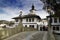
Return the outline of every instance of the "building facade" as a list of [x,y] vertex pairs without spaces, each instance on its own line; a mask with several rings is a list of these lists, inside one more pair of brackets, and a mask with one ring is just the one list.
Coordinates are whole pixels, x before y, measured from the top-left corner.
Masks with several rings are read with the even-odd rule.
[[[47,10],[48,13],[50,13],[49,17],[48,15],[47,18],[52,31],[56,33],[60,33],[60,0],[41,0],[44,4],[44,9]],[[52,12],[53,10],[54,14]],[[51,10],[48,10],[49,9]],[[53,14],[53,15],[52,16],[52,14]]]
[[[60,33],[60,17],[58,16],[56,15],[58,14],[55,14],[51,16],[51,27],[52,32],[59,33]],[[50,18],[48,15],[47,17],[49,22]]]
[[19,22],[22,22],[23,26],[26,27],[30,27],[34,28],[38,30],[41,30],[39,28],[41,27],[38,26],[38,22],[42,21],[41,20],[40,16],[36,15],[35,13],[36,9],[35,8],[33,4],[29,14],[26,15],[22,15],[22,12],[20,12],[21,14],[17,17],[12,18],[15,19],[16,22],[15,23],[17,26]]

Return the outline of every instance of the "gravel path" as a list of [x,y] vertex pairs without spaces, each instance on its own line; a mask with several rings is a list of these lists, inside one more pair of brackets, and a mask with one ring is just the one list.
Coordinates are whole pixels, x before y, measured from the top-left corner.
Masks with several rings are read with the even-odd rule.
[[47,40],[47,32],[41,31],[31,31],[29,32],[22,32],[10,37],[6,39],[3,40]]

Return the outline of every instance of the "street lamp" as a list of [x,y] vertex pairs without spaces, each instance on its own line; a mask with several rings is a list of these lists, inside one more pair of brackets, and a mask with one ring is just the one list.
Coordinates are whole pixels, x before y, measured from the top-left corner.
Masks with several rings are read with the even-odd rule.
[[52,11],[51,8],[49,8],[48,10],[47,8],[47,13],[48,11],[50,17],[49,20],[49,24],[51,25],[49,25],[51,28],[52,16],[54,13],[53,9]]
[[49,14],[50,19],[49,17],[48,27],[49,25],[48,30],[48,39],[51,38],[52,31],[51,30],[51,21],[52,23],[51,18],[52,20],[51,16],[52,12],[51,14],[51,8],[48,8],[47,11]]
[[47,9],[48,12],[50,17],[49,20],[49,25],[51,28],[51,9]]

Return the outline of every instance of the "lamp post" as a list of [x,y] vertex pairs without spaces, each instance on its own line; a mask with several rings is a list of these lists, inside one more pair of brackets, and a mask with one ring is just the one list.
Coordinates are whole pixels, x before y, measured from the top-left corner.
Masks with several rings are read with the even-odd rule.
[[52,20],[52,16],[54,13],[53,9],[52,11],[51,8],[47,9],[48,12],[50,17],[49,20],[49,26],[51,27]]
[[48,12],[50,17],[48,21],[48,27],[49,25],[48,30],[48,40],[52,39],[51,38],[51,34],[50,36],[51,32],[51,8],[47,9]]
[[51,28],[51,9],[46,10],[48,11],[50,17],[49,20],[49,25]]
[[51,8],[47,9],[47,10],[49,14],[49,18],[50,16],[49,20],[48,24],[49,22],[48,33],[48,40],[52,40],[55,38],[52,39],[52,34],[53,36],[51,27],[52,19],[51,21],[52,17],[52,13],[53,15],[54,13],[53,9],[52,11]]

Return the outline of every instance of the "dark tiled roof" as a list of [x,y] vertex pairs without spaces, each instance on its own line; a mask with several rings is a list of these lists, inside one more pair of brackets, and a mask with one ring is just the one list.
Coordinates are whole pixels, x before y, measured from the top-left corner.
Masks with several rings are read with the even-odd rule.
[[14,19],[22,19],[22,17],[13,17],[15,18],[11,18]]
[[16,17],[12,18],[15,19],[20,19],[23,18],[21,19],[26,18],[35,18],[42,19],[37,15],[33,14],[29,14],[27,15]]

